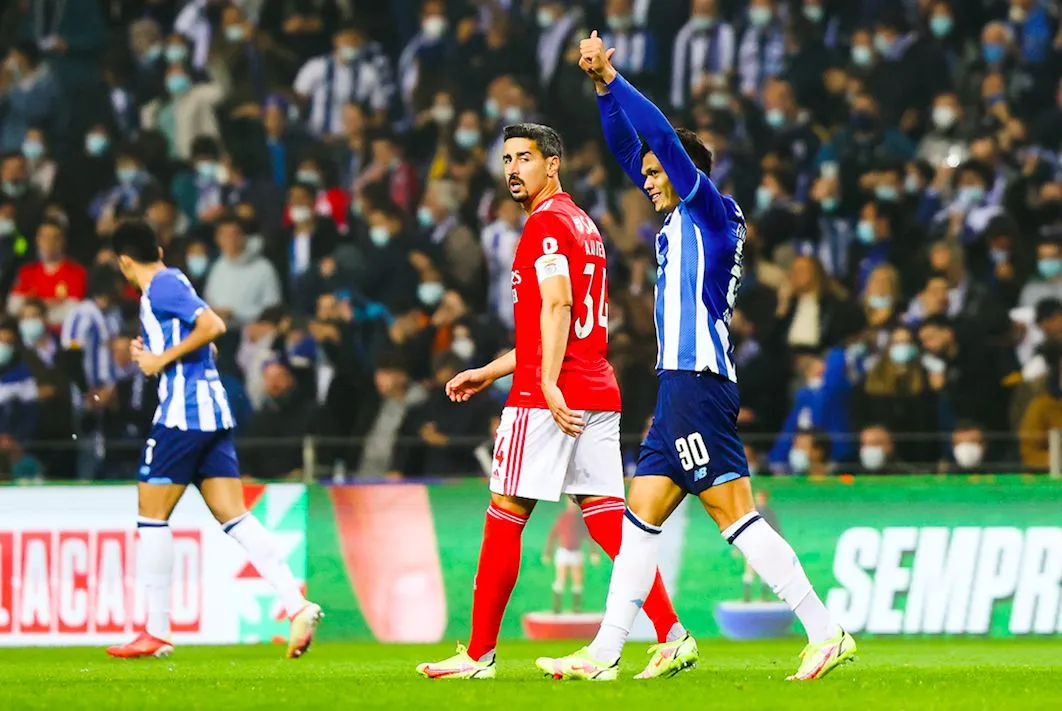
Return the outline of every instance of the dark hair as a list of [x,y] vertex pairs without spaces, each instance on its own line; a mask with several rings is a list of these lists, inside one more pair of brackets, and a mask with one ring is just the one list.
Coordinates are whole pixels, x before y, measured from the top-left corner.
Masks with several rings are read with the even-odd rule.
[[1052,297],[1047,297],[1037,302],[1035,306],[1035,322],[1039,323],[1049,318],[1053,317],[1062,311],[1062,301]]
[[[679,128],[675,131],[685,151],[698,170],[710,177],[713,164],[713,156],[711,151],[707,148],[694,131],[684,128]],[[643,141],[641,153],[642,158],[653,150]]]
[[244,231],[244,224],[242,219],[231,209],[223,212],[215,221],[215,228],[219,228],[224,225],[237,225],[243,233]]
[[515,138],[523,138],[533,141],[544,157],[554,157],[562,158],[564,154],[563,142],[558,132],[554,129],[546,125],[534,123],[518,123],[505,126],[503,133],[503,141]]
[[117,296],[120,291],[121,283],[121,276],[113,266],[100,265],[92,268],[88,273],[87,286],[88,294],[93,297],[98,296],[113,298]]
[[68,227],[64,223],[56,219],[50,218],[44,218],[38,226],[38,233],[41,227],[55,227],[65,239]]
[[981,424],[973,420],[967,419],[962,419],[954,427],[953,432],[968,431],[973,431],[975,430],[984,433],[985,429]]
[[821,452],[825,460],[828,460],[832,445],[831,439],[825,431],[817,428],[805,428],[797,431],[796,436],[803,435],[810,435],[812,443],[812,449]]
[[221,150],[218,141],[210,135],[204,134],[200,134],[194,137],[191,147],[191,156],[193,159],[202,157],[207,158],[218,159],[221,155]]
[[136,262],[143,264],[150,264],[159,261],[159,247],[157,241],[157,236],[153,228],[142,220],[128,220],[120,223],[114,231],[111,241],[114,252],[119,256],[126,256]]

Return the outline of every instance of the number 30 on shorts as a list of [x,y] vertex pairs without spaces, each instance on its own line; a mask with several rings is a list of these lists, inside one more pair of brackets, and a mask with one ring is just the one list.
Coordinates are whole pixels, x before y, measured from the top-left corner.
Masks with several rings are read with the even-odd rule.
[[687,436],[676,439],[675,445],[681,465],[685,471],[690,471],[695,467],[706,466],[710,460],[709,454],[701,434],[697,431]]

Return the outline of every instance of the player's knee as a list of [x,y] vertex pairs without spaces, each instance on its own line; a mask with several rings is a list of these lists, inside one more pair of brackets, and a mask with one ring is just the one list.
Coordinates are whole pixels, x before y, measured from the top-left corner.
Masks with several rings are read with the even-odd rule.
[[524,516],[529,516],[533,510],[536,502],[534,500],[500,494],[492,492],[491,497],[491,501],[496,507],[508,512]]
[[627,507],[638,519],[652,526],[660,528],[686,494],[668,477],[662,476],[643,477],[635,477],[632,481],[627,501]]
[[699,499],[709,516],[714,520],[721,531],[727,528],[747,514],[755,510],[750,481],[746,476],[706,490],[699,495]]

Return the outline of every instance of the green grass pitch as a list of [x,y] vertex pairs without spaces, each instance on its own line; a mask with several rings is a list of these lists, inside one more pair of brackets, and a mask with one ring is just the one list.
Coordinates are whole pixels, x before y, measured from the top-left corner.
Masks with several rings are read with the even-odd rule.
[[451,655],[452,645],[410,646],[326,643],[316,645],[302,660],[287,662],[279,646],[185,647],[168,660],[110,660],[99,648],[0,649],[0,709],[218,709],[229,711],[244,709],[492,709],[499,710],[677,709],[766,710],[829,709],[844,711],[971,709],[1062,709],[1062,639],[1018,640],[859,640],[859,658],[822,681],[802,684],[785,683],[784,676],[794,670],[800,643],[795,640],[747,643],[703,642],[700,667],[666,681],[636,682],[630,678],[642,664],[644,645],[629,645],[620,681],[609,683],[557,682],[541,677],[532,664],[536,656],[571,652],[570,643],[502,643],[498,678],[484,681],[426,680],[415,675],[414,664]]

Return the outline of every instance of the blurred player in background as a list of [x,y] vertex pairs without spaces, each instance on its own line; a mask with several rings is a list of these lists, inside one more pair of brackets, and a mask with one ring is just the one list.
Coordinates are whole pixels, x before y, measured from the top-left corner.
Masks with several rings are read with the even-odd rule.
[[595,82],[605,139],[628,176],[645,190],[657,212],[667,215],[656,241],[658,276],[655,289],[659,389],[654,419],[643,445],[629,494],[621,553],[615,560],[603,623],[591,645],[561,659],[539,659],[538,666],[549,675],[583,679],[600,678],[600,670],[615,668],[659,557],[661,527],[689,492],[698,497],[728,543],[737,547],[757,574],[791,607],[809,635],[798,671],[788,679],[818,679],[855,655],[855,641],[836,623],[815,592],[792,548],[755,508],[744,449],[737,430],[739,398],[729,325],[742,274],[742,256],[746,232],[745,217],[733,198],[721,195],[710,178],[712,155],[692,131],[674,129],[663,114],[616,71],[609,60],[615,49],[606,50],[596,31],[580,45],[580,65]]
[[[569,578],[571,582],[571,612],[576,613],[581,612],[584,581],[584,558],[583,545],[588,533],[578,505],[574,500],[569,499],[555,522],[548,536],[542,560],[544,564],[555,566],[555,577],[553,585],[553,612],[557,614],[561,613],[564,594]],[[591,550],[589,556],[592,565],[596,565],[600,560],[596,550]]]
[[[514,124],[504,129],[503,164],[510,195],[529,214],[511,267],[517,347],[483,367],[460,373],[445,386],[453,401],[466,401],[502,376],[514,375],[497,434],[489,504],[473,594],[472,631],[468,647],[459,644],[457,654],[439,662],[418,665],[418,672],[430,678],[491,678],[495,676],[495,649],[502,619],[519,573],[522,531],[538,500],[557,501],[563,495],[576,497],[591,537],[612,557],[618,552],[622,527],[624,485],[619,441],[621,398],[615,375],[607,359],[607,282],[604,244],[595,223],[563,192],[558,178],[563,150],[561,138],[552,128],[536,124]],[[658,573],[643,593],[645,610],[660,641],[649,664],[653,669],[670,670],[672,657],[667,651],[679,645],[696,655],[696,644],[678,621]],[[616,677],[618,665],[599,670],[602,679]]]
[[124,658],[168,656],[174,650],[170,639],[170,607],[174,560],[174,543],[168,520],[186,488],[195,483],[205,502],[226,533],[243,546],[252,565],[276,590],[290,620],[289,658],[298,658],[308,649],[322,614],[320,606],[306,600],[284,557],[281,546],[246,507],[234,443],[234,420],[215,362],[212,344],[226,329],[224,321],[200,298],[182,271],[165,267],[154,230],[144,222],[125,222],[116,229],[111,240],[123,275],[142,292],[140,303],[141,336],[131,346],[133,360],[147,376],[159,375],[159,404],[140,464],[138,475],[138,582],[144,586],[147,615],[146,629],[130,643],[106,649],[111,656]]

